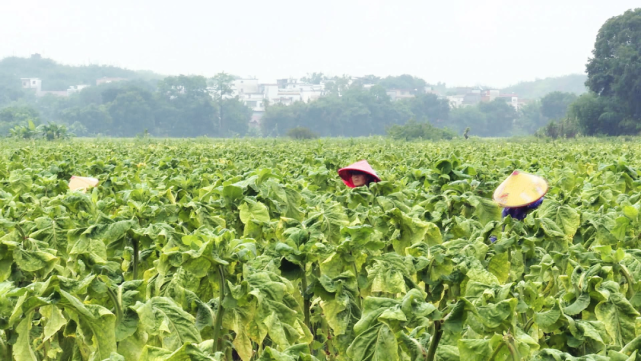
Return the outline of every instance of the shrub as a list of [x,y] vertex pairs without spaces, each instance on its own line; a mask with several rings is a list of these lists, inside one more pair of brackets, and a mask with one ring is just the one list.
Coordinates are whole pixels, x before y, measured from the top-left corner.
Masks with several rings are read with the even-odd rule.
[[308,128],[304,127],[296,127],[288,130],[286,134],[289,137],[295,139],[315,139],[319,137],[319,135]]
[[387,131],[388,135],[394,139],[399,139],[410,140],[414,139],[439,140],[444,139],[448,140],[454,138],[455,134],[451,131],[445,128],[438,128],[426,121],[422,122],[418,122],[411,118],[405,125],[394,125],[388,128]]
[[579,128],[577,123],[567,118],[559,120],[554,120],[550,121],[547,125],[541,128],[537,131],[536,136],[541,137],[550,137],[554,139],[559,138],[573,138],[579,135]]

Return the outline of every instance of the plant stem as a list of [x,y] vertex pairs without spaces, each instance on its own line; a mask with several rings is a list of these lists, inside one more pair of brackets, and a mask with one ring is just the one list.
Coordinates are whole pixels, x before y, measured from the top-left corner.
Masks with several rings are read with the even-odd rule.
[[507,346],[509,350],[511,355],[512,355],[512,359],[515,361],[520,361],[518,357],[515,349],[510,343],[506,341],[505,343]]
[[433,361],[435,358],[437,348],[439,343],[442,336],[441,321],[436,320],[438,321],[434,321],[434,334],[431,341],[429,346],[426,360],[429,361]]
[[499,354],[498,353],[503,346],[504,346],[505,342],[501,342],[497,348],[494,351],[489,360],[490,361],[494,361],[495,357]]
[[133,258],[134,256],[133,265],[133,280],[136,280],[138,277],[138,273],[139,253],[139,245],[137,240],[133,239],[132,238],[133,250]]
[[304,302],[304,306],[303,304],[304,310],[304,321],[306,326],[311,330],[310,317],[311,300],[309,300],[309,298],[306,293],[307,293],[307,287],[308,287],[306,275],[304,268],[303,271],[303,276],[301,282],[302,294]]
[[356,285],[358,293],[356,297],[357,300],[357,304],[360,310],[362,311],[362,302],[361,298],[360,289],[358,285],[358,273],[357,269],[356,264],[355,262],[352,262],[353,269],[356,280]]
[[632,299],[632,296],[633,298],[635,293],[634,288],[634,280],[624,265],[620,265],[620,268],[623,275],[628,285],[627,294],[628,299]]
[[534,318],[533,318],[529,320],[525,326],[524,330],[524,334],[525,332],[526,334],[530,331],[529,330],[533,324],[534,320]]
[[107,292],[114,305],[115,311],[116,311],[117,321],[117,326],[122,321],[123,315],[123,314],[120,303],[119,303],[116,295],[107,284]]
[[[311,334],[312,328],[310,319],[310,315],[311,301],[307,294],[307,287],[308,287],[305,267],[303,265],[303,274],[301,282],[301,286],[302,290],[301,292],[303,299],[304,305],[303,303],[304,321],[306,326],[309,330]],[[309,348],[310,355],[312,353],[312,347],[310,343]]]
[[219,303],[214,325],[213,346],[213,353],[216,353],[219,349],[219,340],[222,326],[222,322],[224,314],[223,302],[225,297],[225,273],[222,265],[218,265],[219,277],[219,293],[220,291],[219,299]]

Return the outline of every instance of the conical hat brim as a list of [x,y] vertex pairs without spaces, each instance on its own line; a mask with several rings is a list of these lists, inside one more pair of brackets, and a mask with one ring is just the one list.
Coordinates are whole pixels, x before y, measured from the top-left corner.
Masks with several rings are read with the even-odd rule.
[[95,178],[87,177],[72,176],[69,182],[69,189],[74,190],[85,190],[89,188],[94,187],[99,183],[99,180]]
[[338,173],[341,178],[346,185],[351,188],[355,188],[355,187],[351,179],[351,171],[357,171],[362,172],[368,174],[373,177],[374,181],[377,182],[381,181],[380,177],[376,173],[366,160],[362,160],[352,164],[344,168],[339,169]]
[[496,189],[493,196],[494,201],[503,207],[519,207],[526,206],[535,202],[542,198],[548,192],[548,183],[541,177],[523,172],[515,171],[503,182]]

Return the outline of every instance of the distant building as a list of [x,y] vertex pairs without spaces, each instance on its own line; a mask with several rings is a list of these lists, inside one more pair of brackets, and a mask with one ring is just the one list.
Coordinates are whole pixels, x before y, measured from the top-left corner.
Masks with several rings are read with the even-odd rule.
[[496,89],[484,89],[480,87],[458,87],[456,90],[456,94],[447,96],[451,108],[455,108],[475,105],[481,102],[489,102],[497,100],[504,101],[514,107],[518,111],[520,102],[517,94],[501,94],[500,90]]
[[236,97],[247,106],[252,109],[252,118],[250,122],[251,125],[259,125],[266,108],[266,106],[276,105],[278,104],[288,106],[296,102],[308,102],[316,100],[325,93],[324,84],[309,84],[292,78],[278,79],[276,83],[261,83],[256,79],[248,78],[250,79],[237,79],[232,82],[232,95],[229,97]]
[[76,86],[70,86],[67,90],[67,95],[70,95],[79,92],[83,89],[88,87],[88,85],[78,85]]
[[386,91],[387,94],[393,102],[398,100],[411,98],[415,97],[414,90],[408,89],[391,89]]
[[37,78],[21,78],[21,84],[23,89],[35,89],[35,96],[41,97],[46,95],[50,95],[64,97],[68,96],[72,94],[80,91],[89,85],[81,85],[71,86],[65,91],[42,91],[42,83],[41,79]]
[[125,78],[112,78],[104,77],[96,80],[96,85],[106,84],[116,82],[128,80]]
[[40,92],[36,94],[39,98],[40,97],[47,95],[51,95],[61,97],[66,97],[70,94],[67,93],[67,91],[40,91]]
[[25,89],[35,89],[36,94],[40,92],[41,91],[42,83],[41,79],[37,78],[21,78],[22,88]]
[[515,94],[501,94],[496,98],[502,100],[511,105],[514,109],[518,111],[519,109],[519,103],[518,96]]
[[451,95],[453,96],[448,96],[446,97],[449,103],[451,109],[452,108],[458,108],[463,106],[463,104],[465,96],[463,95]]

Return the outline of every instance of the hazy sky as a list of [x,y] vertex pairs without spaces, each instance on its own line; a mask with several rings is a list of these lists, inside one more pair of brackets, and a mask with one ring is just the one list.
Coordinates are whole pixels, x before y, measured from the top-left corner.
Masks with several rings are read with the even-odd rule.
[[36,52],[65,64],[109,64],[135,69],[147,69],[166,74],[199,74],[209,76],[221,71],[268,80],[284,77],[300,77],[309,72],[319,71],[333,75],[396,75],[407,73],[419,76],[432,83],[443,81],[452,86],[481,84],[503,86],[526,80],[583,72],[599,28],[609,18],[641,5],[639,0],[426,0],[421,1],[345,0],[306,1],[302,0],[241,1],[191,0],[122,0],[98,1],[76,0],[0,0],[0,56],[27,56]]

